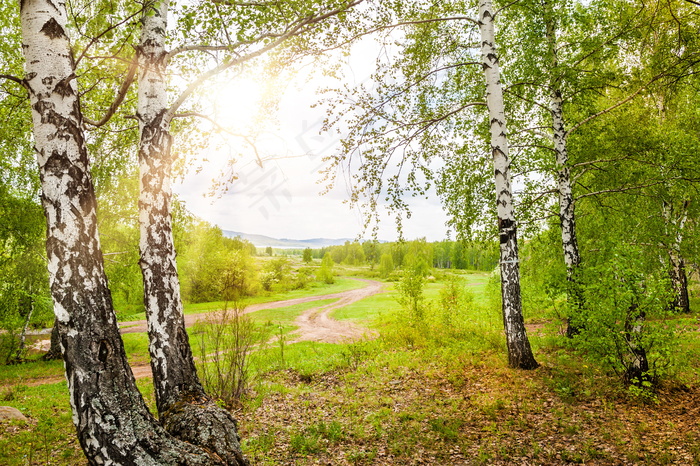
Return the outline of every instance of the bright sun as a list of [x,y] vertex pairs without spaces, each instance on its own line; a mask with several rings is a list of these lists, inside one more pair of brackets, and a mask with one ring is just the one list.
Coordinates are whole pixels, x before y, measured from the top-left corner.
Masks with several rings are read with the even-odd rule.
[[257,81],[252,78],[244,77],[211,86],[208,97],[213,108],[213,115],[218,124],[234,132],[245,132],[255,125],[255,121],[264,97],[265,86],[263,81]]

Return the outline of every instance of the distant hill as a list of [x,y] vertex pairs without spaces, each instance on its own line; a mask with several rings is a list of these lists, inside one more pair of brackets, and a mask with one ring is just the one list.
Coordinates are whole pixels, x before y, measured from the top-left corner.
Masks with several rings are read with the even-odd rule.
[[302,249],[307,248],[317,249],[330,246],[341,245],[348,241],[355,241],[351,238],[330,239],[324,238],[316,238],[299,240],[282,238],[283,239],[274,238],[263,235],[251,234],[226,230],[222,230],[225,237],[233,238],[237,236],[250,242],[257,247],[268,247],[288,249],[294,249],[298,248]]

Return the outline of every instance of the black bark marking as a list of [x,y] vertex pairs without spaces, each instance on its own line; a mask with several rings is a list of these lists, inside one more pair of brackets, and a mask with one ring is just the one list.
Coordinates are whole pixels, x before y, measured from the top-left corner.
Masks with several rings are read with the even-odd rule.
[[512,219],[504,219],[498,218],[499,239],[501,244],[507,243],[515,234],[516,230],[515,223]]
[[54,92],[59,95],[65,98],[66,97],[74,95],[73,89],[71,85],[71,81],[75,78],[75,75],[72,75],[58,82],[54,88]]
[[52,16],[42,27],[41,32],[53,40],[64,37],[68,38],[67,37],[64,30]]
[[106,363],[111,352],[111,348],[109,344],[106,340],[102,340],[100,343],[98,353],[98,358],[102,363]]

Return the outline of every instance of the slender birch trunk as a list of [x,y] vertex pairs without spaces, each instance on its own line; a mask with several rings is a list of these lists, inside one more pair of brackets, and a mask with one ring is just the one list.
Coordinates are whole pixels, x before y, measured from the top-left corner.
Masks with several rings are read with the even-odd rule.
[[26,344],[26,336],[29,325],[35,309],[35,301],[31,291],[31,286],[28,293],[29,305],[29,311],[26,316],[20,336],[19,343],[14,359],[17,361],[23,361]]
[[683,231],[687,218],[687,211],[689,202],[685,201],[682,206],[679,218],[674,219],[673,209],[670,203],[664,202],[662,211],[666,225],[666,230],[671,225],[675,231],[672,233],[673,239],[673,243],[667,247],[669,267],[669,276],[671,280],[674,296],[672,304],[673,309],[680,312],[690,313],[690,305],[688,289],[688,280],[685,268],[685,262],[680,253],[683,240]]
[[205,392],[198,378],[185,325],[172,231],[171,200],[172,137],[169,131],[166,52],[165,43],[167,26],[168,0],[162,0],[151,5],[143,18],[142,34],[138,52],[139,69],[138,116],[140,127],[140,144],[139,148],[140,182],[139,216],[140,228],[140,262],[144,285],[144,298],[148,323],[149,345],[157,406],[162,425],[176,437],[214,452],[230,465],[247,464],[241,452],[235,419],[226,411],[220,408]]
[[50,285],[59,337],[63,355],[74,422],[80,443],[91,464],[130,464],[149,465],[172,464],[216,464],[217,460],[194,447],[169,436],[151,415],[136,387],[119,332],[105,273],[96,220],[96,199],[90,174],[72,53],[66,30],[67,18],[65,0],[22,0],[20,4],[23,47],[26,60],[25,81],[32,109],[33,129],[42,190],[42,202],[47,222],[47,251]]
[[626,364],[626,370],[624,377],[627,382],[641,387],[645,381],[649,381],[649,365],[646,351],[644,347],[639,344],[645,320],[645,313],[639,310],[637,302],[633,302],[630,306],[626,319],[624,336],[629,352],[629,359]]
[[[550,2],[544,2],[544,17],[546,25],[546,37],[552,62],[552,77],[550,81],[550,111],[552,118],[552,131],[557,171],[557,179],[559,199],[559,213],[563,254],[567,272],[568,290],[568,298],[574,312],[582,307],[582,295],[578,281],[577,274],[581,261],[576,232],[575,215],[575,202],[572,189],[567,146],[567,135],[563,113],[563,103],[560,79],[556,75],[558,67],[558,60],[556,34],[553,15]],[[579,331],[569,318],[567,329],[567,336],[572,336]]]
[[510,367],[524,369],[534,369],[538,366],[531,349],[523,319],[520,289],[519,264],[516,223],[514,214],[510,181],[510,166],[505,114],[498,59],[495,47],[493,16],[494,11],[490,0],[480,0],[478,23],[481,35],[481,44],[483,68],[486,82],[486,94],[490,125],[490,137],[494,166],[500,248],[500,260],[502,307],[509,361]]

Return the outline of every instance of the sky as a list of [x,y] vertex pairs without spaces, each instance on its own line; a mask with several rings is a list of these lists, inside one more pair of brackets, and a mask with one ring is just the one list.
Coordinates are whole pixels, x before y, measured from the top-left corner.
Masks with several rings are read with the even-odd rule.
[[[351,209],[347,202],[349,190],[343,179],[326,195],[319,194],[324,190],[321,171],[324,167],[323,157],[336,151],[342,134],[319,133],[325,116],[324,109],[312,106],[318,99],[317,89],[332,82],[314,73],[311,78],[303,69],[299,75],[285,83],[284,93],[274,114],[277,123],[256,124],[256,113],[267,84],[258,76],[248,76],[211,86],[211,103],[216,121],[232,132],[246,134],[256,131],[255,146],[264,163],[258,164],[253,148],[241,138],[222,133],[212,138],[209,147],[192,157],[201,171],[190,170],[181,182],[173,187],[178,196],[194,214],[226,230],[291,239],[326,238],[370,238],[371,232],[363,232],[363,215],[357,208]],[[427,199],[411,198],[412,217],[404,222],[404,238],[411,239],[424,237],[431,242],[446,238],[446,217],[434,192]],[[364,44],[365,50],[355,50],[350,62],[346,65],[350,82],[363,82],[370,74],[374,60],[366,57],[373,52],[372,44]],[[230,172],[227,163],[233,155],[237,160],[232,169],[238,177],[229,186],[228,191],[211,196],[212,182],[224,172]],[[397,239],[395,222],[383,214],[377,238],[389,241]]]

